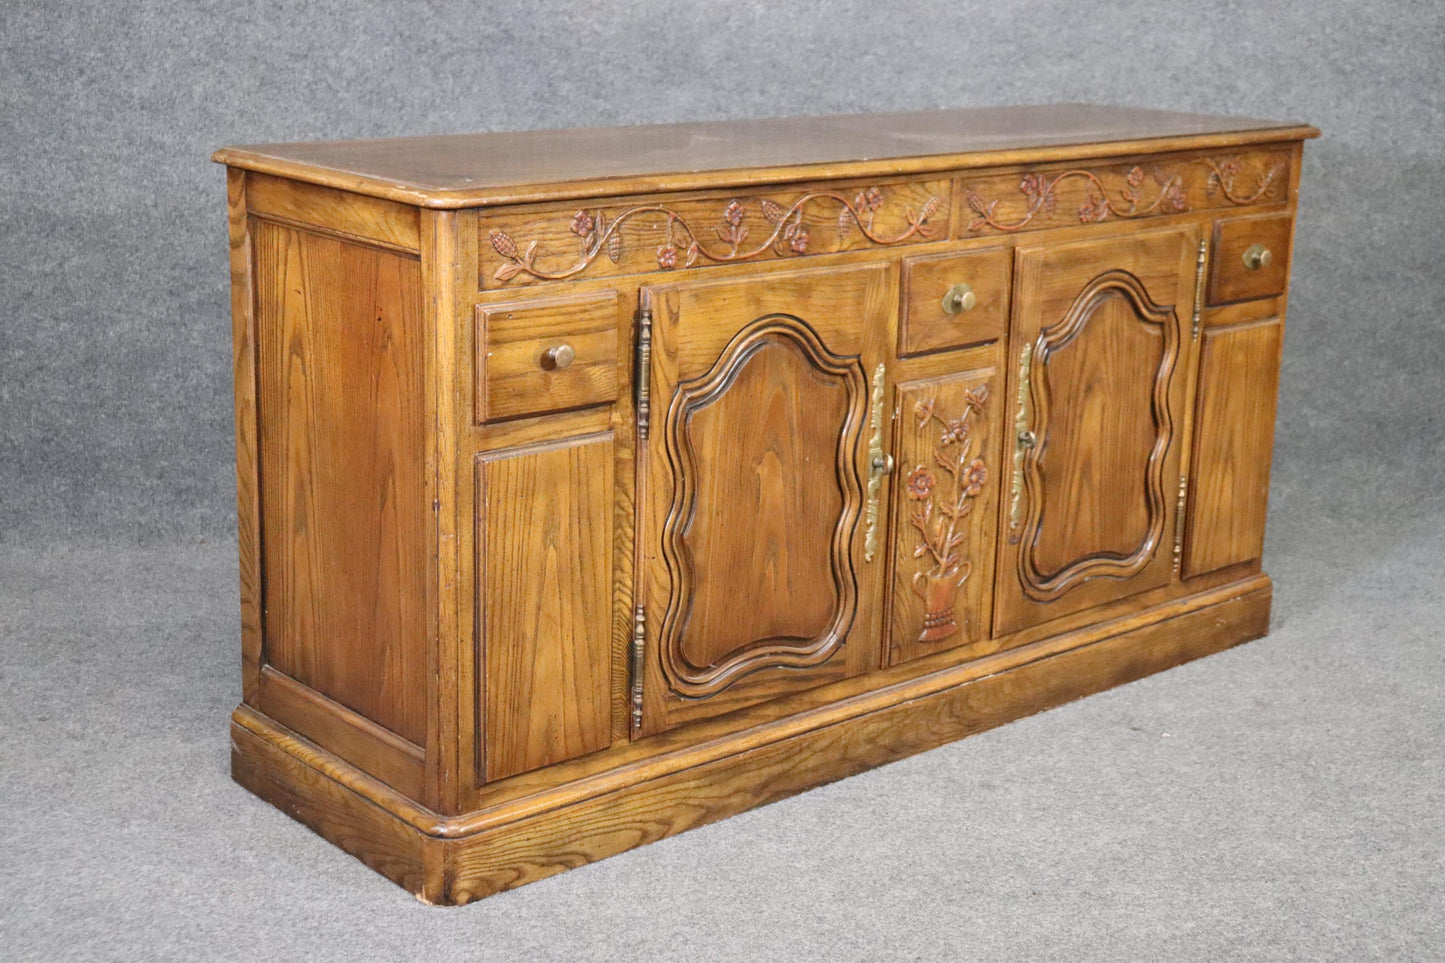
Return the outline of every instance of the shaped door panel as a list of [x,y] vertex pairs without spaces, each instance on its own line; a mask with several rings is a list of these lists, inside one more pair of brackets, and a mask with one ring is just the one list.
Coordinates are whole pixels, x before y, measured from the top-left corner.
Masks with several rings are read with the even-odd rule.
[[1184,231],[1162,231],[1091,240],[1072,244],[1020,248],[1016,255],[1016,314],[1013,326],[1015,431],[1006,538],[999,557],[995,630],[1002,634],[1168,583],[1173,575],[1173,538],[1187,377],[1188,326],[1193,306],[1197,240]]
[[889,330],[889,282],[886,268],[868,267],[788,274],[739,282],[714,282],[650,289],[653,323],[650,399],[653,416],[640,471],[642,531],[639,586],[644,605],[646,677],[642,731],[654,731],[865,671],[878,664],[878,591],[883,559],[865,559],[872,391]]

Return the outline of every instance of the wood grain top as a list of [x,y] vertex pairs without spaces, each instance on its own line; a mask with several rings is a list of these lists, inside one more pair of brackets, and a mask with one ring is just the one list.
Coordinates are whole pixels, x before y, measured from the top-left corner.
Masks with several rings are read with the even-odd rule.
[[1317,137],[1320,131],[1306,125],[1255,119],[1079,104],[1062,104],[599,128],[492,133],[230,147],[213,154],[219,163],[434,208],[451,208],[618,193],[785,182],[800,179],[893,174],[1099,156],[1147,150],[1223,147]]

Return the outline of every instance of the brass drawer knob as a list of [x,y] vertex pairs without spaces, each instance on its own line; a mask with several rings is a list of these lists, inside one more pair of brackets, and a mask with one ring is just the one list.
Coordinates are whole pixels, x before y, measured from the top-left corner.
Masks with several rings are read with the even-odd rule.
[[950,288],[942,300],[942,310],[949,315],[965,312],[974,308],[977,303],[977,297],[971,286],[965,283],[959,283]]
[[564,343],[549,349],[544,353],[542,361],[543,367],[551,370],[567,368],[576,359],[576,351],[570,344]]
[[1272,258],[1272,252],[1265,245],[1256,243],[1247,248],[1242,257],[1243,265],[1247,270],[1254,271],[1271,264]]

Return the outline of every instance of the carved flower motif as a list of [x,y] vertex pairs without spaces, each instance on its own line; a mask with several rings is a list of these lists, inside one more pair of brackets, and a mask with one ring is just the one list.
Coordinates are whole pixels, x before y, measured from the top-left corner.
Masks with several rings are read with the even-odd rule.
[[670,269],[676,266],[678,252],[675,246],[670,243],[662,246],[657,249],[657,260],[660,267],[666,269]]
[[969,424],[966,416],[947,421],[945,429],[940,436],[940,443],[943,448],[962,442],[967,438],[969,431]]
[[1101,195],[1092,193],[1088,200],[1078,208],[1079,218],[1082,224],[1101,222],[1106,219],[1110,211],[1108,201]]
[[1144,172],[1141,167],[1135,166],[1129,172],[1126,179],[1128,184],[1132,187],[1137,188],[1143,183],[1144,177]]
[[724,210],[723,215],[724,220],[735,227],[740,224],[744,216],[744,210],[740,202],[736,200],[731,200]]
[[595,220],[585,209],[577,211],[572,220],[570,230],[576,235],[580,237],[587,237],[593,232],[595,225]]
[[881,189],[875,186],[860,193],[855,200],[855,206],[861,211],[876,212],[883,204],[884,199]]
[[928,498],[936,483],[934,476],[927,468],[920,466],[912,471],[907,477],[905,484],[908,497],[914,500],[924,500]]
[[808,233],[805,231],[798,231],[792,238],[790,244],[791,249],[794,253],[801,254],[806,253],[808,238]]
[[987,469],[983,461],[979,459],[975,459],[969,464],[960,477],[960,484],[966,487],[966,491],[969,496],[977,496],[986,482],[988,476]]
[[1032,198],[1036,196],[1044,190],[1044,182],[1042,178],[1035,174],[1025,174],[1021,180],[1019,190],[1027,197]]
[[933,398],[925,398],[918,401],[915,406],[914,413],[920,428],[926,425],[933,415],[935,408],[935,402]]
[[1173,212],[1182,212],[1187,210],[1187,199],[1177,183],[1172,183],[1166,191],[1162,206]]
[[979,410],[983,409],[989,399],[990,393],[989,384],[983,383],[974,388],[969,390],[966,394],[966,401],[967,405]]

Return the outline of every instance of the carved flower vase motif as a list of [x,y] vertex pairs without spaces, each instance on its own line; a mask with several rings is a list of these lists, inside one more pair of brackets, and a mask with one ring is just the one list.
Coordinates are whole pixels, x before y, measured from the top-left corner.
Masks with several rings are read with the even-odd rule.
[[928,567],[913,574],[912,589],[925,604],[919,642],[935,642],[947,639],[959,631],[956,613],[959,592],[971,573],[972,564],[961,555],[967,536],[966,522],[989,474],[983,459],[975,457],[974,424],[985,408],[989,395],[988,385],[981,385],[966,392],[964,412],[955,416],[939,413],[933,398],[920,400],[915,407],[916,429],[921,433],[936,426],[940,432],[933,451],[934,466],[917,465],[905,479],[905,494],[917,505],[910,513],[910,522],[920,535],[913,558],[928,560]]
[[921,571],[915,573],[912,582],[913,591],[924,601],[925,609],[921,632],[918,638],[919,642],[932,642],[944,640],[960,629],[954,616],[958,593],[971,573],[971,562],[963,562],[960,567],[941,576]]

